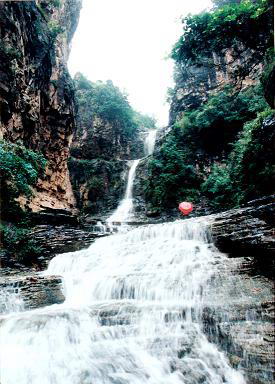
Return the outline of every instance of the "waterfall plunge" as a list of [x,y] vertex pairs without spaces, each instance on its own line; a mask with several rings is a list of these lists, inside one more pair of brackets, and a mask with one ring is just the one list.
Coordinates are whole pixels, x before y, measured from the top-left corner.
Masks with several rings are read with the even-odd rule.
[[131,165],[129,171],[126,190],[125,195],[123,199],[120,203],[118,207],[112,215],[108,218],[107,223],[122,222],[124,222],[131,218],[131,214],[133,210],[133,195],[132,197],[133,186],[135,175],[136,169],[140,161],[141,160],[132,160],[134,161],[130,161]]
[[[132,218],[133,214],[134,207],[133,202],[133,187],[135,176],[136,170],[141,159],[129,161],[130,165],[129,173],[128,174],[127,185],[124,197],[115,211],[108,219],[106,222],[110,224],[118,222],[122,223]],[[144,144],[144,149],[145,157],[153,153],[156,139],[157,130],[155,129],[149,131],[145,139]]]
[[201,330],[201,315],[203,307],[207,304],[207,290],[216,271],[216,261],[224,257],[210,248],[207,242],[207,233],[204,222],[199,219],[191,219],[181,222],[144,226],[125,233],[99,239],[86,250],[59,255],[52,260],[46,273],[64,275],[66,300],[64,304],[32,311],[12,314],[2,320],[0,358],[1,384],[206,384],[245,384],[242,375],[230,367],[225,357],[214,345],[209,343]]
[[148,134],[145,139],[144,146],[144,150],[145,156],[147,156],[153,154],[156,138],[157,133],[157,129],[156,129],[148,131]]

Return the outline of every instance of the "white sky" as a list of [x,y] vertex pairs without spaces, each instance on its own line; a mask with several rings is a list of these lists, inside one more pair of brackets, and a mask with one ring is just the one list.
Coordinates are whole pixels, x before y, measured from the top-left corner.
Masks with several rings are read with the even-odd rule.
[[118,86],[129,94],[128,100],[136,110],[156,117],[160,125],[166,125],[168,121],[168,114],[169,106],[165,103],[167,88],[173,85],[172,75],[173,71],[173,63],[172,59],[166,59],[173,45],[181,34],[182,28],[180,21],[181,17],[191,13],[196,13],[212,5],[210,0],[84,0],[78,28],[73,39],[71,55],[69,61],[69,69],[72,75],[80,71],[91,81],[111,79]]

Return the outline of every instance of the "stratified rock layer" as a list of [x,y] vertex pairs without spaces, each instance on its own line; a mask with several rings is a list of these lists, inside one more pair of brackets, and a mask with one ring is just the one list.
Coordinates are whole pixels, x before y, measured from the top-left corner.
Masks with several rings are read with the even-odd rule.
[[19,276],[0,278],[0,290],[9,294],[14,295],[19,294],[20,299],[23,301],[23,305],[24,309],[32,309],[46,306],[54,304],[60,304],[64,302],[65,298],[62,292],[62,281],[61,277],[55,276],[39,276],[34,275],[30,276]]
[[251,202],[250,206],[244,208],[229,210],[213,216],[212,231],[213,238],[216,245],[222,252],[226,252],[233,256],[253,256],[257,258],[265,258],[275,256],[275,238],[274,234],[275,214],[275,196],[271,196],[265,199],[261,199]]

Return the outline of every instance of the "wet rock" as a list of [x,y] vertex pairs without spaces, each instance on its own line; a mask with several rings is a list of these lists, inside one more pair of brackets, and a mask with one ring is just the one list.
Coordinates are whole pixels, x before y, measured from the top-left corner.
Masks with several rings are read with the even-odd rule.
[[68,224],[71,225],[78,225],[78,217],[71,212],[67,210],[63,209],[56,209],[48,208],[37,212],[33,212],[31,215],[31,220],[34,224],[39,225],[39,224],[60,225]]
[[251,202],[249,206],[241,209],[234,209],[212,216],[212,222],[211,229],[215,245],[223,252],[227,253],[231,256],[235,257],[242,256],[251,256],[262,259],[269,260],[275,255],[275,231],[274,227],[275,215],[275,203],[274,196],[270,196],[263,200],[261,199]]
[[65,298],[62,291],[62,278],[57,276],[43,276],[33,275],[31,276],[24,276],[4,277],[0,279],[0,290],[7,292],[11,294],[15,294],[20,293],[20,297],[23,301],[24,309],[32,309],[46,306],[54,304],[59,304],[64,302]]
[[224,260],[222,264],[218,266],[219,272],[212,281],[211,286],[206,294],[205,300],[206,304],[202,312],[203,329],[209,340],[219,346],[227,355],[232,366],[243,371],[249,384],[269,384],[273,382],[274,362],[274,318],[273,284],[272,280],[254,273],[253,258],[232,258]]
[[61,226],[41,225],[34,228],[29,237],[36,239],[38,245],[42,247],[43,251],[41,255],[37,257],[37,263],[40,268],[44,269],[47,267],[48,263],[56,254],[76,251],[87,248],[97,237],[106,235],[92,232],[78,227],[73,227],[65,225]]

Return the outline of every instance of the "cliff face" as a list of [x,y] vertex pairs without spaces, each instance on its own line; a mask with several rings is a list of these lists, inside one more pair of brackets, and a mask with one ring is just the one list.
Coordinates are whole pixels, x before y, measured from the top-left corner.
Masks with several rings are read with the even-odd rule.
[[218,93],[227,85],[233,86],[235,90],[240,91],[249,86],[257,84],[263,70],[263,59],[265,50],[261,49],[253,49],[247,46],[243,42],[239,41],[232,46],[218,51],[214,51],[209,54],[203,53],[203,57],[198,64],[190,62],[187,66],[185,62],[177,63],[175,70],[175,79],[176,83],[170,109],[170,124],[181,118],[184,112],[197,108],[207,101],[211,95]]
[[217,2],[219,7],[183,19],[183,34],[176,43],[170,56],[175,60],[175,88],[169,92],[171,102],[169,127],[156,144],[154,155],[149,161],[145,160],[139,167],[135,193],[140,201],[140,211],[151,216],[177,210],[177,205],[182,201],[192,201],[196,206],[195,214],[207,214],[212,210],[216,211],[240,206],[246,202],[272,193],[269,186],[273,178],[273,161],[269,148],[273,147],[274,138],[268,126],[273,119],[271,82],[274,72],[272,60],[273,55],[272,40],[273,10],[271,2],[267,0],[260,2]]
[[78,73],[75,77],[76,97],[78,108],[76,120],[77,126],[71,149],[71,156],[69,164],[71,179],[78,207],[88,213],[105,215],[116,208],[124,193],[128,168],[127,160],[140,158],[144,156],[144,148],[143,139],[150,128],[154,128],[155,123],[152,118],[137,113],[130,105],[125,94],[118,89],[111,81],[94,83],[85,78],[82,74]]
[[138,135],[133,139],[128,137],[122,133],[116,125],[109,121],[98,116],[94,116],[87,125],[79,118],[81,115],[81,111],[79,111],[77,128],[76,134],[74,140],[72,150],[73,154],[86,158],[97,158],[99,157],[108,160],[112,159],[117,160],[121,159],[125,160],[133,158],[140,158],[143,154],[143,143]]
[[21,204],[27,206],[36,211],[46,207],[71,209],[74,205],[74,199],[68,173],[67,162],[75,124],[74,118],[75,112],[73,85],[66,66],[70,42],[77,25],[81,4],[80,0],[40,2],[0,2],[0,8],[1,28],[0,32],[1,38],[0,49],[1,53],[0,72],[0,137],[11,142],[21,141],[27,148],[42,152],[47,160],[47,166],[44,178],[39,180],[31,200],[22,199]]

